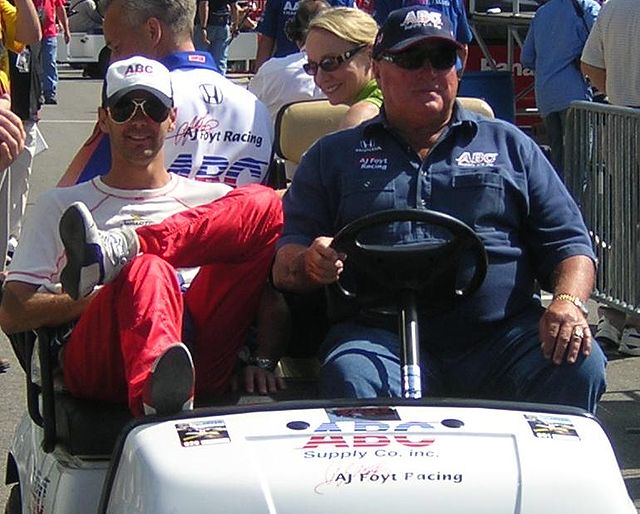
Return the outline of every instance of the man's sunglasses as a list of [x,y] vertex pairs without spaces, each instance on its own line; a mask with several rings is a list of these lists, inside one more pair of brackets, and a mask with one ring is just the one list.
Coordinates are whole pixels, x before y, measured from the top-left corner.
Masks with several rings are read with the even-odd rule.
[[152,97],[141,100],[135,99],[123,99],[119,101],[113,106],[107,109],[110,116],[114,123],[123,124],[134,118],[138,109],[145,115],[156,123],[161,123],[166,120],[169,115],[170,108],[156,98]]
[[455,65],[457,57],[457,51],[454,46],[444,45],[440,45],[442,46],[417,48],[394,54],[382,54],[379,59],[387,61],[407,70],[416,70],[422,68],[428,63],[432,69],[440,71],[447,70]]
[[336,70],[345,62],[346,62],[354,56],[361,50],[367,47],[369,44],[361,44],[347,51],[340,55],[336,56],[325,57],[318,62],[309,61],[303,65],[303,68],[306,73],[312,76],[316,75],[319,68],[326,72],[332,72]]

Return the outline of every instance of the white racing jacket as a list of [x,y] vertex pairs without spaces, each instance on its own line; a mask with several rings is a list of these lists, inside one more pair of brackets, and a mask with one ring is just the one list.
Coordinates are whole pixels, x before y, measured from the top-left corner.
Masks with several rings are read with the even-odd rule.
[[213,182],[222,182],[233,187],[249,183],[263,183],[269,163],[273,138],[271,119],[266,106],[244,88],[235,84],[218,73],[209,55],[201,52],[185,52],[171,55],[161,61],[171,70],[174,93],[174,103],[178,107],[176,129],[167,135],[165,147],[165,162],[170,171],[199,180]]

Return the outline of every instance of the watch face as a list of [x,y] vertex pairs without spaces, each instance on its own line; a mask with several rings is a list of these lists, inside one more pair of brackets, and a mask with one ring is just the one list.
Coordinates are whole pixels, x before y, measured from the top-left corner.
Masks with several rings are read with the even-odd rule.
[[262,369],[269,371],[273,371],[277,365],[277,361],[269,358],[263,357],[257,357],[253,356],[249,359],[248,364],[253,365]]

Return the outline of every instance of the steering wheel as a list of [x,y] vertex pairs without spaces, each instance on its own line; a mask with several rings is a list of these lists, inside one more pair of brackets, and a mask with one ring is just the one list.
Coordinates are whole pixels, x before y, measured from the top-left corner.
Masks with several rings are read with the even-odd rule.
[[[416,301],[416,308],[423,313],[434,314],[451,308],[456,301],[472,294],[481,286],[487,271],[487,256],[482,242],[469,226],[455,218],[443,213],[428,210],[407,209],[380,211],[357,219],[341,229],[334,239],[331,246],[339,252],[346,254],[343,272],[337,282],[329,286],[329,303],[335,305],[335,296],[346,298],[348,304],[355,305],[359,308],[375,308],[394,313],[398,311],[398,303],[406,293],[411,293]],[[393,223],[418,222],[426,229],[435,226],[438,237],[400,245],[367,242],[366,231],[388,229]],[[472,276],[461,282],[461,273],[470,269],[468,256],[474,269]]]

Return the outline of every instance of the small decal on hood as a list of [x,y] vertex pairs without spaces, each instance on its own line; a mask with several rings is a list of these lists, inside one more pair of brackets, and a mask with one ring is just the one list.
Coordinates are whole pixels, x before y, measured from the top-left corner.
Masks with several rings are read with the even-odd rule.
[[537,438],[550,439],[555,439],[580,438],[572,422],[567,418],[559,416],[547,415],[533,415],[525,414],[524,416],[530,427],[533,433]]
[[177,432],[182,446],[187,447],[202,446],[214,444],[229,443],[230,439],[224,420],[218,419],[212,420],[196,421],[180,423],[176,423],[175,426]]

